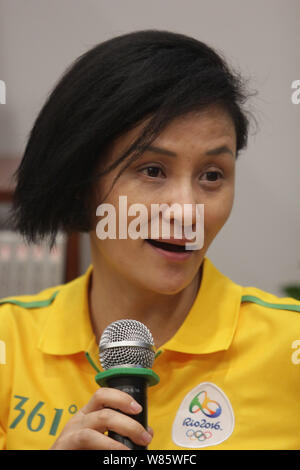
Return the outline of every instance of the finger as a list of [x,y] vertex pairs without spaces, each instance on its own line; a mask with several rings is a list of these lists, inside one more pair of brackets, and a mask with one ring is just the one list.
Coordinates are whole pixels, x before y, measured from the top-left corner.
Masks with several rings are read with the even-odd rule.
[[118,409],[123,412],[127,414],[136,414],[141,412],[142,408],[130,395],[117,389],[107,388],[104,387],[97,390],[91,398],[90,401],[80,410],[85,414],[105,408],[109,408]]
[[154,436],[154,432],[151,426],[148,425],[147,430],[149,434],[153,437]]
[[84,428],[79,431],[73,435],[73,439],[69,440],[67,449],[70,450],[130,450],[127,446],[105,435],[100,433],[92,429]]
[[101,433],[108,431],[113,431],[122,436],[127,437],[138,445],[145,446],[151,442],[152,438],[151,434],[145,430],[145,428],[138,422],[132,418],[112,409],[102,409],[102,410],[89,413],[84,416],[83,426],[86,428],[95,430]]

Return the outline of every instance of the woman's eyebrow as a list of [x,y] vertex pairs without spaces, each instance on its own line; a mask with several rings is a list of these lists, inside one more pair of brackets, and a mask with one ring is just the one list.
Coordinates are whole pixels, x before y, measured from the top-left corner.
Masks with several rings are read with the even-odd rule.
[[[211,149],[205,152],[204,155],[210,156],[212,155],[216,156],[221,154],[228,153],[234,157],[234,155],[230,148],[226,145],[223,145],[216,148],[212,149]],[[167,149],[155,146],[150,145],[143,151],[146,152],[152,152],[161,154],[169,156],[176,157],[177,155],[176,153]],[[138,146],[138,148],[143,148],[139,146]]]

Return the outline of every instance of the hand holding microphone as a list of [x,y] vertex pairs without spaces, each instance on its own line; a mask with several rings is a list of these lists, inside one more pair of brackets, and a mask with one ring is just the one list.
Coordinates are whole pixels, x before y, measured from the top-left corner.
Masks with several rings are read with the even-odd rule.
[[[100,343],[100,361],[105,371],[96,375],[96,380],[102,387],[94,393],[89,402],[71,418],[50,450],[69,449],[111,450],[146,449],[152,438],[153,432],[147,425],[147,385],[153,385],[158,382],[158,378],[151,369],[154,359],[154,352],[152,335],[145,325],[134,320],[121,320],[108,326],[103,333]],[[103,434],[108,430],[108,435]]]
[[[105,372],[97,374],[95,378],[98,384],[114,388],[129,394],[142,406],[142,412],[133,417],[147,430],[147,386],[156,384],[159,380],[158,376],[151,370],[155,358],[154,345],[152,335],[146,326],[140,322],[135,320],[122,320],[111,323],[103,332],[100,342],[100,361]],[[113,431],[109,431],[108,435],[118,441],[135,450],[146,450],[146,445],[137,445],[128,438]]]

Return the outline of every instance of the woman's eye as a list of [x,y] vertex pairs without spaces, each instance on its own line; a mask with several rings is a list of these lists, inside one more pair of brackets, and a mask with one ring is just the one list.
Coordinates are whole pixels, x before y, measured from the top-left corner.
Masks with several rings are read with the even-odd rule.
[[159,176],[164,176],[162,170],[158,167],[150,166],[141,170],[141,172],[147,176],[154,178],[156,178]]
[[[207,181],[214,182],[223,177],[222,173],[217,171],[209,171],[203,174],[206,175],[207,175]],[[220,178],[217,177],[219,176]]]

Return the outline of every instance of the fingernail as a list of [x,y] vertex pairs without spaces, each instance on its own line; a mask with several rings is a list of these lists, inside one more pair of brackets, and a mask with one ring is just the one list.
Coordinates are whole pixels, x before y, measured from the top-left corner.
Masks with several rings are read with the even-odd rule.
[[142,437],[141,435],[143,441],[146,445],[150,443],[152,439],[152,437],[149,433],[145,431],[145,432],[142,433]]
[[134,400],[130,405],[132,410],[135,412],[141,412],[142,410],[142,406],[136,402]]

